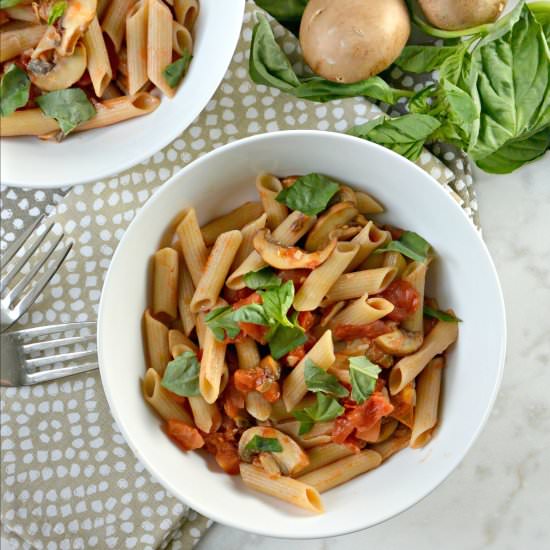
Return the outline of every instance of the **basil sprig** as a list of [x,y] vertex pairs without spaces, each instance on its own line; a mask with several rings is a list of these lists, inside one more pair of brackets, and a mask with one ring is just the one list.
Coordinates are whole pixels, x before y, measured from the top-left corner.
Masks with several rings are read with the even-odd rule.
[[381,248],[377,249],[376,253],[381,253],[391,251],[398,252],[411,259],[418,262],[425,262],[429,255],[431,250],[431,245],[417,233],[409,231],[405,231],[401,237],[397,240],[391,240],[388,244]]
[[165,388],[174,393],[181,396],[191,397],[200,395],[199,382],[199,378],[200,364],[194,352],[190,351],[186,351],[168,363],[167,367],[162,379],[161,385]]
[[431,317],[444,322],[448,322],[455,323],[462,322],[462,320],[454,315],[450,313],[437,309],[432,308],[428,306],[424,306],[423,311],[424,316]]
[[378,377],[378,375],[381,371],[380,367],[371,362],[367,357],[362,356],[358,357],[349,357],[349,367],[350,379],[352,387],[352,391],[351,396],[353,400],[360,404],[367,400],[374,391]]
[[336,397],[346,397],[349,393],[347,389],[339,383],[337,378],[319,367],[310,359],[306,359],[304,373],[305,382],[308,390],[316,393],[320,392],[332,395]]
[[325,210],[332,197],[338,192],[340,186],[322,174],[313,173],[299,177],[291,186],[281,191],[276,198],[277,201],[286,205],[292,210],[298,210],[309,216],[315,215]]
[[266,267],[257,271],[251,272],[244,275],[244,281],[247,287],[254,290],[261,289],[266,289],[279,287],[282,283],[282,279],[277,276],[270,267]]
[[251,454],[263,452],[282,452],[283,448],[281,444],[277,438],[271,438],[263,437],[258,435],[254,435],[252,439],[249,441],[245,447],[246,451]]
[[67,0],[58,1],[51,7],[47,22],[49,26],[50,25],[54,24],[59,18],[63,16],[68,6]]
[[37,97],[36,101],[42,111],[45,115],[56,119],[63,133],[67,135],[80,124],[92,118],[97,112],[81,88],[71,88],[61,90],[50,92]]
[[170,64],[164,69],[163,74],[168,85],[172,88],[176,88],[187,72],[192,58],[192,56],[186,48],[179,59]]
[[333,420],[344,413],[345,409],[336,399],[322,393],[316,393],[316,403],[309,407],[299,410],[293,412],[293,416],[300,422],[299,435],[302,435],[310,431],[316,422],[325,422]]
[[30,80],[24,71],[13,63],[4,74],[0,81],[0,116],[8,116],[13,113],[16,109],[23,107],[28,103],[30,88]]

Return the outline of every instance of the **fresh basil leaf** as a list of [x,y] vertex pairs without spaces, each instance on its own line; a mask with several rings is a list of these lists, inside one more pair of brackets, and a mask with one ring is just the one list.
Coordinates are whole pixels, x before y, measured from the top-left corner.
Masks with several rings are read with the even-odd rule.
[[382,248],[377,249],[376,253],[380,253],[384,252],[393,251],[399,252],[410,259],[420,262],[425,262],[431,250],[431,245],[417,233],[409,231],[405,231],[399,239],[390,241],[387,245]]
[[448,322],[454,322],[452,323],[462,322],[462,320],[452,314],[450,314],[441,310],[435,309],[428,306],[424,306],[423,311],[424,316],[431,317],[441,321]]
[[282,452],[283,448],[281,444],[277,438],[268,438],[257,435],[254,435],[252,439],[248,443],[245,447],[246,451],[251,454],[265,452]]
[[283,24],[292,23],[299,23],[309,0],[255,0],[255,2],[258,6],[266,11],[276,19]]
[[550,46],[550,3],[547,1],[540,1],[538,2],[532,2],[528,4],[528,7],[534,16],[537,21],[542,27],[548,43]]
[[348,134],[382,145],[411,160],[416,160],[420,155],[425,142],[435,130],[439,128],[441,124],[436,118],[423,114],[411,113],[395,118],[389,118],[379,117],[362,125],[353,127]]
[[63,16],[68,6],[67,0],[61,0],[54,3],[50,10],[47,22],[49,26],[50,25],[54,24],[59,18]]
[[307,359],[305,363],[304,376],[308,390],[316,393],[319,392],[330,394],[337,397],[346,397],[349,393],[347,389],[339,383],[336,377],[317,366],[314,362],[309,359]]
[[460,46],[435,46],[411,45],[405,47],[398,58],[393,63],[407,72],[416,73],[423,73],[439,69],[442,64],[450,57],[455,56]]
[[293,416],[300,421],[299,435],[302,435],[310,431],[315,422],[325,422],[333,420],[344,413],[344,407],[335,399],[322,393],[317,393],[315,405],[293,412]]
[[270,353],[274,359],[279,359],[306,342],[307,338],[304,331],[299,326],[286,327],[288,326],[279,325],[272,334],[269,339],[269,343]]
[[179,84],[187,72],[193,56],[191,54],[187,49],[184,49],[180,58],[165,67],[163,74],[166,81],[171,88],[176,88]]
[[480,114],[479,119],[473,129],[468,151],[475,161],[479,161],[496,152],[507,143],[542,131],[550,122],[550,54],[542,29],[527,7],[523,4],[520,17],[509,31],[495,39],[492,35],[487,37],[472,51],[471,82],[472,88],[470,92]]
[[30,81],[25,72],[13,63],[4,74],[0,81],[0,116],[8,116],[13,113],[16,109],[23,107],[29,102]]
[[61,90],[50,92],[37,97],[36,101],[43,113],[47,116],[54,118],[58,123],[63,133],[67,135],[80,124],[90,119],[96,114],[96,110],[88,99],[85,93],[79,88],[70,88]]
[[528,137],[507,142],[505,145],[490,155],[476,162],[479,168],[487,172],[497,174],[504,174],[512,172],[528,162],[530,162],[544,155],[550,148],[550,128],[545,128],[537,133]]
[[364,357],[349,357],[349,366],[350,378],[352,389],[351,397],[356,403],[360,404],[367,400],[374,391],[378,377],[378,375],[381,371],[380,367],[371,362],[368,358]]
[[292,305],[294,297],[294,286],[291,280],[277,287],[266,290],[259,290],[258,292],[262,298],[263,304],[263,308],[266,317],[272,324],[276,323],[288,327],[293,327],[292,323],[287,316],[288,311]]
[[199,378],[200,364],[195,354],[190,351],[186,351],[169,362],[167,366],[161,382],[162,386],[175,394],[188,397],[200,395],[199,382]]
[[[466,80],[464,78],[465,70],[468,66],[471,58],[468,48],[471,42],[467,42],[461,43],[460,47],[455,47],[455,52],[444,60],[439,68],[439,74],[440,80],[446,80],[456,85],[458,85],[461,80]],[[468,89],[466,86],[464,89]]]
[[232,315],[233,320],[237,322],[243,322],[257,324],[266,326],[270,324],[268,319],[262,306],[258,304],[248,304],[234,311]]
[[0,0],[0,9],[7,9],[16,6],[22,2],[24,0]]
[[312,216],[317,214],[325,210],[332,197],[338,192],[340,186],[322,174],[312,173],[307,175],[299,177],[294,184],[280,192],[276,198],[277,201],[286,205],[291,209],[300,211],[307,215]]
[[260,270],[248,273],[244,275],[244,280],[247,287],[254,290],[261,289],[266,289],[279,287],[282,283],[282,279],[278,277],[270,267],[266,267]]
[[223,306],[215,309],[208,313],[205,318],[205,322],[212,331],[217,340],[222,341],[227,337],[230,338],[235,338],[240,332],[240,328],[237,321],[234,318],[234,311],[231,306]]

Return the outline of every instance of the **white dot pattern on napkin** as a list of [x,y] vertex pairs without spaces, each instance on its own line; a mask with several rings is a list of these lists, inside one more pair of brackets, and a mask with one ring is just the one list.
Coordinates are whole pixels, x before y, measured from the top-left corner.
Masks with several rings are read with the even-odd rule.
[[[154,482],[126,445],[110,415],[98,375],[94,373],[33,388],[1,390],[2,439],[4,491],[2,497],[2,528],[15,547],[28,548],[154,548],[161,544],[176,549],[188,549],[198,541],[210,522],[180,503]],[[54,203],[46,209],[74,242],[74,251],[30,312],[21,319],[21,325],[94,320],[105,273],[118,243],[135,214],[161,184],[195,158],[220,145],[251,134],[282,129],[312,128],[342,131],[380,115],[380,109],[366,100],[357,98],[320,104],[296,100],[275,89],[255,85],[248,78],[247,63],[255,8],[248,5],[241,39],[230,67],[219,89],[197,120],[178,138],[150,159],[117,176],[84,186],[77,186],[65,197],[51,192],[5,189],[1,239],[2,251],[41,209],[40,205]],[[453,173],[426,150],[417,163],[445,185],[454,177]],[[284,49],[300,65],[297,41],[277,25],[275,34],[282,39]],[[456,173],[471,177],[463,186],[467,204],[472,205],[471,176],[459,168],[460,161],[467,170],[467,163],[461,155],[454,160],[447,156],[446,161],[455,163]]]

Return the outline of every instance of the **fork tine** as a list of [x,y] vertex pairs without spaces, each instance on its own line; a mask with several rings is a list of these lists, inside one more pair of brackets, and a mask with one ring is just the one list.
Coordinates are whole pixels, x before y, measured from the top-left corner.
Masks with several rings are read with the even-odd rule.
[[45,382],[65,377],[71,375],[89,371],[98,368],[98,364],[94,362],[92,363],[88,363],[77,365],[73,365],[31,373],[25,373],[22,380],[24,385],[31,385]]
[[29,271],[3,299],[7,301],[8,306],[16,301],[22,290],[24,290],[33,279],[41,268],[43,266],[56,250],[58,245],[64,236],[62,233],[55,241],[50,250],[45,253],[40,259],[37,264],[32,267]]
[[3,292],[6,287],[9,283],[22,268],[27,262],[31,256],[42,243],[53,227],[54,223],[51,223],[46,229],[25,252],[23,255],[6,275],[5,277],[0,280],[0,293]]
[[88,321],[86,322],[79,322],[63,324],[59,324],[36,327],[14,331],[7,333],[5,333],[11,337],[16,337],[20,339],[43,336],[56,333],[67,332],[78,329],[87,328],[96,328],[96,321]]
[[60,253],[52,266],[50,266],[42,276],[29,291],[16,305],[12,310],[13,312],[18,318],[25,313],[55,274],[71,250],[73,244],[71,241],[65,248],[60,250]]
[[70,360],[75,360],[94,355],[96,355],[96,350],[85,350],[79,351],[66,353],[62,353],[55,355],[33,358],[29,359],[25,359],[25,367],[42,367],[52,365],[58,362],[62,362]]
[[96,338],[96,334],[90,334],[85,336],[78,336],[61,338],[26,344],[21,345],[22,350],[26,353],[36,352],[58,347],[71,345],[88,342]]
[[4,267],[17,252],[28,238],[41,223],[44,219],[44,215],[42,213],[36,220],[33,224],[23,231],[23,232],[6,250],[0,257],[0,262]]

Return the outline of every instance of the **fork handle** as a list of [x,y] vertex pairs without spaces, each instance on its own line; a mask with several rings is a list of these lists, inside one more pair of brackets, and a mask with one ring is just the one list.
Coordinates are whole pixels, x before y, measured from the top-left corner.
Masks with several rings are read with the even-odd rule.
[[28,374],[25,376],[24,385],[32,385],[46,382],[89,371],[94,370],[98,368],[98,362],[94,362],[92,363],[88,363],[41,371]]

